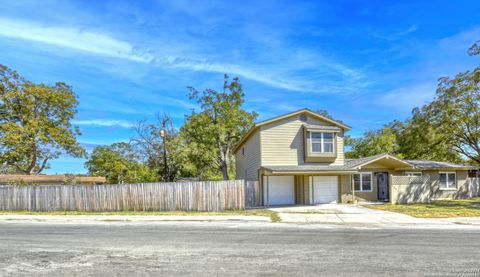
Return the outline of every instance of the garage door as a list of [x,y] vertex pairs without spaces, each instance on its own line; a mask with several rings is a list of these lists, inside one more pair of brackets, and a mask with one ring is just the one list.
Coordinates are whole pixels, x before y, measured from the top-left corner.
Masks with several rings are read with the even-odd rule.
[[294,176],[268,176],[268,202],[267,201],[267,176],[265,176],[263,185],[264,191],[264,204],[267,205],[267,203],[270,205],[284,205],[295,204],[294,187]]
[[314,204],[332,203],[336,203],[338,200],[338,176],[314,176],[313,179]]

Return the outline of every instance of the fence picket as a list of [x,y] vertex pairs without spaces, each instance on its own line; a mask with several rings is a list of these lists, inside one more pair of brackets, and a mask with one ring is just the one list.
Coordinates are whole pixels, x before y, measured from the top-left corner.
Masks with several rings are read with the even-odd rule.
[[189,211],[193,210],[204,211],[221,211],[227,209],[242,209],[257,206],[258,182],[245,182],[241,180],[231,180],[227,181],[209,181],[162,183],[127,184],[109,185],[56,185],[34,186],[0,186],[0,210],[56,211],[67,211],[71,210],[82,211],[121,211],[125,210],[144,211],[163,211],[180,210]]

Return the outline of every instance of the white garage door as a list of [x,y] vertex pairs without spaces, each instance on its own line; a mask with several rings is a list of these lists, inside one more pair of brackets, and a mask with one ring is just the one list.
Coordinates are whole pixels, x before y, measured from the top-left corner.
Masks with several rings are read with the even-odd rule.
[[[294,176],[264,176],[263,190],[264,200],[264,204],[267,205],[267,203],[270,205],[284,205],[295,204],[294,185]],[[268,178],[268,203],[267,201],[267,177]]]
[[313,180],[314,204],[332,203],[336,203],[338,200],[338,176],[313,176]]

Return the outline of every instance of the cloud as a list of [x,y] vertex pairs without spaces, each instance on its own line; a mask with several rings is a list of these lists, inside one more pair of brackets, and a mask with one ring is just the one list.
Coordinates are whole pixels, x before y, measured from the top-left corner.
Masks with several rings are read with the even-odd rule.
[[[160,67],[167,67],[195,71],[218,73],[227,73],[239,76],[268,86],[297,92],[334,93],[352,91],[369,84],[360,80],[363,76],[360,72],[334,61],[326,59],[315,53],[310,53],[306,50],[295,51],[287,46],[280,48],[281,54],[292,53],[278,63],[278,54],[271,53],[265,61],[259,60],[255,63],[251,63],[251,59],[242,59],[238,62],[227,63],[217,62],[222,57],[196,47],[194,42],[183,45],[171,41],[167,43],[151,42],[159,45],[159,50],[155,53],[126,41],[115,38],[108,34],[90,31],[76,27],[59,27],[43,25],[36,22],[10,19],[0,17],[0,37],[4,37],[32,41],[92,54],[149,64]],[[332,74],[341,79],[341,85],[338,81],[330,82],[326,81]],[[309,78],[304,75],[305,71],[314,72],[321,75]]]
[[398,110],[409,111],[416,107],[420,107],[428,103],[433,100],[436,89],[436,79],[431,82],[427,82],[403,87],[386,92],[385,94],[377,99],[372,101],[376,106],[393,108]]
[[72,123],[76,125],[98,126],[113,126],[125,128],[131,128],[135,126],[135,124],[127,121],[121,120],[98,119],[92,119],[94,120],[73,120]]
[[405,36],[418,30],[418,26],[417,25],[413,25],[404,30],[392,33],[386,34],[382,34],[377,32],[373,32],[371,33],[373,37],[390,41],[399,39]]
[[409,112],[415,107],[420,107],[432,101],[435,95],[438,85],[438,78],[446,76],[453,76],[458,73],[472,68],[478,64],[478,61],[467,55],[467,50],[474,41],[476,37],[480,37],[480,27],[475,27],[470,29],[462,31],[451,36],[445,37],[427,45],[422,45],[415,49],[408,47],[404,47],[405,51],[421,53],[422,60],[413,68],[409,68],[408,71],[397,71],[405,79],[399,82],[399,87],[389,90],[379,97],[374,102],[376,106],[383,107],[389,107],[398,111]]
[[46,26],[35,23],[4,18],[0,18],[0,36],[18,39],[33,41],[72,49],[85,52],[130,60],[140,62],[150,62],[153,57],[147,54],[141,53],[134,48],[130,43],[116,39],[110,36],[104,34],[86,31],[76,28],[69,28]]

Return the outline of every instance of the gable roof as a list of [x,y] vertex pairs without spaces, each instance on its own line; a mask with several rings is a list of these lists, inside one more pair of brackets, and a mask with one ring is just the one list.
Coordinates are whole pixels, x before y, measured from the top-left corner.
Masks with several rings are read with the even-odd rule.
[[305,108],[289,113],[285,114],[265,120],[256,123],[239,142],[234,149],[233,153],[237,153],[239,149],[252,134],[262,126],[287,118],[305,113],[306,114],[318,119],[325,121],[339,127],[345,131],[351,130],[351,127],[339,121],[330,118],[325,116],[306,108]]
[[393,161],[397,164],[400,164],[408,168],[412,168],[412,169],[416,166],[408,161],[401,159],[390,154],[380,154],[378,155],[377,155],[366,157],[355,159],[347,159],[346,158],[345,163],[348,167],[353,168],[359,169],[363,166],[367,165],[371,163],[383,160],[388,160]]

